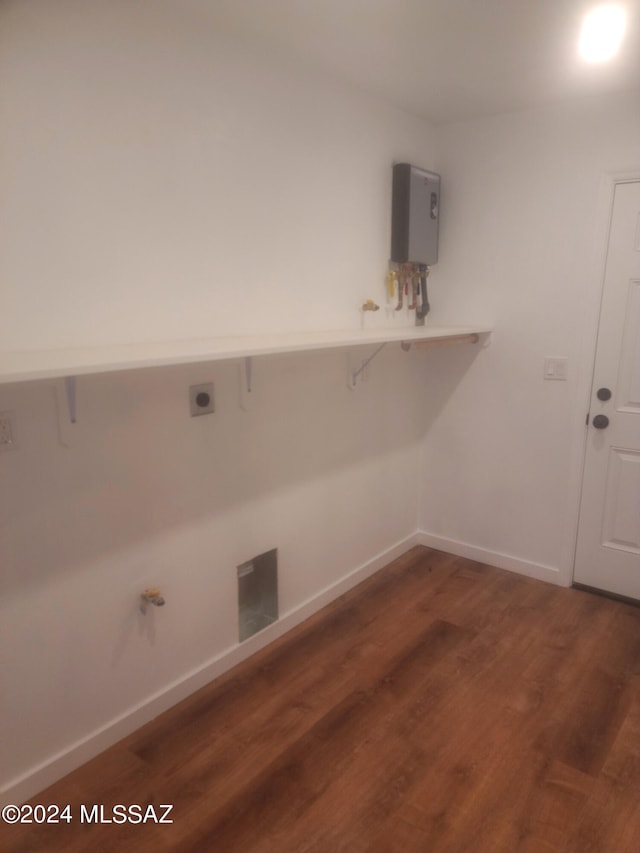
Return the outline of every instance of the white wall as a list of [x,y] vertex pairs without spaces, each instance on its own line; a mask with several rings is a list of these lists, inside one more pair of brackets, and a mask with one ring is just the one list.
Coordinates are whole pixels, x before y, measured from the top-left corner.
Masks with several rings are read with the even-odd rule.
[[[237,639],[235,566],[274,546],[280,554],[280,604],[285,628],[414,540],[420,439],[430,415],[422,394],[420,357],[389,347],[373,363],[369,380],[354,393],[346,388],[346,352],[255,360],[255,396],[249,412],[239,409],[237,362],[83,377],[78,380],[78,425],[58,421],[55,382],[0,385],[0,411],[14,411],[20,448],[0,455],[0,533],[2,657],[2,781],[5,800],[27,796],[239,658]],[[391,162],[397,158],[433,166],[433,132],[426,124],[367,98],[247,51],[179,2],[133,3],[86,0],[19,0],[0,7],[0,281],[0,350],[9,351],[274,330],[358,327],[363,295],[382,300],[389,241]],[[189,384],[215,381],[217,414],[190,420],[186,401]],[[140,591],[157,583],[168,605],[142,618],[135,609]],[[391,322],[384,309],[369,322]]]
[[[261,359],[255,363],[251,411],[239,408],[239,363],[228,363],[106,374],[78,379],[78,423],[64,432],[65,446],[60,443],[54,383],[21,383],[1,389],[0,408],[17,412],[21,449],[1,454],[0,517],[3,783],[9,787],[60,753],[60,762],[16,786],[19,794],[27,795],[207,681],[239,659],[236,567],[259,553],[278,547],[281,625],[256,637],[263,643],[304,616],[346,588],[340,582],[353,583],[411,545],[416,526],[419,440],[425,427],[418,380],[419,360],[396,347],[379,355],[367,381],[354,392],[347,389],[345,352]],[[215,383],[217,413],[191,419],[188,412],[188,385],[211,380]],[[157,584],[167,599],[165,607],[142,616],[136,611],[141,591]],[[250,641],[239,652],[244,656],[258,646]]]
[[[474,362],[440,412],[424,440],[424,475],[420,517],[427,541],[502,565],[568,583],[571,575],[580,476],[606,233],[606,216],[609,188],[603,177],[608,170],[640,169],[640,99],[639,95],[581,101],[443,127],[439,130],[437,168],[443,175],[441,260],[431,279],[434,323],[460,317],[496,324],[490,348]],[[434,353],[429,362],[428,387],[449,387],[458,355]],[[569,381],[543,381],[544,356],[566,356],[569,360]]]
[[[242,46],[186,2],[129,3],[122,0],[22,0],[3,4],[0,13],[0,183],[1,278],[0,351],[176,339],[258,331],[357,328],[363,296],[382,299],[390,237],[391,162],[398,158],[430,166],[434,135],[424,122]],[[382,310],[367,322],[386,324],[390,317]]]

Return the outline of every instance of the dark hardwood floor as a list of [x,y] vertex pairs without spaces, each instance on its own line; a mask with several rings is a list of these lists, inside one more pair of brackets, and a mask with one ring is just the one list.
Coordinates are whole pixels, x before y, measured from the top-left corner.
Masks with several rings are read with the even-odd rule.
[[[0,850],[16,851],[178,851],[360,853],[441,853],[548,853],[638,853],[640,849],[640,609],[578,590],[563,589],[425,548],[415,548],[269,647],[34,798],[31,803],[71,805],[72,824],[0,826]],[[108,817],[114,804],[153,804],[172,804],[172,824],[80,824],[80,804],[103,804]]]

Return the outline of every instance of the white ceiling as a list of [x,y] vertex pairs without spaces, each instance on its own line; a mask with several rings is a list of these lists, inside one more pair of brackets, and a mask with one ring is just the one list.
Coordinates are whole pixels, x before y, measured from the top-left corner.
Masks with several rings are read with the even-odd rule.
[[619,0],[629,14],[629,29],[620,55],[607,66],[588,66],[577,59],[576,47],[582,14],[598,0],[199,0],[216,21],[273,52],[328,73],[438,124],[517,109],[568,97],[635,89],[640,92],[640,0]]

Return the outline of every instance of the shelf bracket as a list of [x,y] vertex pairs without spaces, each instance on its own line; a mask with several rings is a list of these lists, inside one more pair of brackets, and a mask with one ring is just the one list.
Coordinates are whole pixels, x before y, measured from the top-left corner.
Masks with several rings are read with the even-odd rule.
[[76,385],[76,376],[69,376],[64,379],[69,422],[74,425],[77,420],[77,408]]
[[253,360],[251,356],[247,356],[244,360],[245,374],[245,390],[249,395],[252,391],[253,367]]
[[245,356],[239,366],[238,372],[239,404],[241,409],[248,412],[251,408],[253,400],[253,358],[250,356]]
[[77,420],[77,407],[76,376],[68,376],[59,378],[54,387],[56,416],[60,444],[65,447],[72,447],[77,438],[76,424]]
[[367,359],[363,361],[358,369],[352,372],[351,370],[349,387],[353,389],[356,387],[358,378],[366,368],[380,352],[385,347],[387,342],[382,342]]

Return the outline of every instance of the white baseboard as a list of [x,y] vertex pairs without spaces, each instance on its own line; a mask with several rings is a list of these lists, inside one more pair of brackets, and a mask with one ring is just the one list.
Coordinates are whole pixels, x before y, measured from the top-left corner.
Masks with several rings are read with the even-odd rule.
[[421,544],[418,533],[414,533],[380,553],[284,615],[275,623],[241,644],[237,644],[219,654],[113,720],[10,782],[0,790],[0,805],[21,804],[63,777],[194,692],[247,658],[279,637],[416,545]]
[[419,544],[473,560],[560,586],[569,586],[558,568],[523,560],[503,553],[493,551],[457,540],[432,534],[423,530],[419,530],[416,537]]

